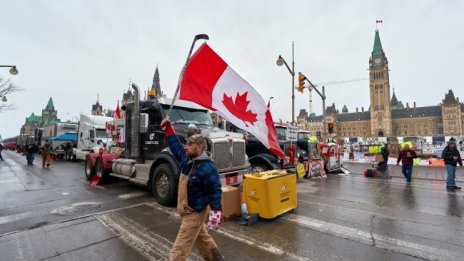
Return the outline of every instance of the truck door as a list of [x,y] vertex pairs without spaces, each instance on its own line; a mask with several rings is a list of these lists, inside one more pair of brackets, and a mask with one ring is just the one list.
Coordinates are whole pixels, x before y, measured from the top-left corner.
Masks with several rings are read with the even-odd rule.
[[154,106],[142,111],[144,113],[148,113],[149,117],[148,129],[146,133],[142,135],[142,152],[145,159],[150,160],[154,159],[157,154],[165,147],[164,142],[164,132],[160,129],[160,124],[163,119],[159,107]]

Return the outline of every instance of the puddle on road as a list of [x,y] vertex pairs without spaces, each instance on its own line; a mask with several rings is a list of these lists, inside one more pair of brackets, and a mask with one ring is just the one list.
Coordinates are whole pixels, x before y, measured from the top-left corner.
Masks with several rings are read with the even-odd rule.
[[93,202],[79,202],[81,203],[76,203],[66,206],[61,207],[57,209],[52,210],[51,213],[54,213],[60,215],[69,215],[77,213],[83,211],[91,209],[96,209],[101,207],[101,203]]

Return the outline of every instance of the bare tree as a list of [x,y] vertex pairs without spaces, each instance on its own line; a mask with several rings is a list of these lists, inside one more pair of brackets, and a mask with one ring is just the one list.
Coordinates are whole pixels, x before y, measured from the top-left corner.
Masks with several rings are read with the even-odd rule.
[[11,94],[15,92],[23,91],[24,89],[21,88],[12,83],[10,79],[6,80],[0,78],[0,113],[6,111],[13,110],[16,108],[13,103],[8,103],[6,100],[7,95]]

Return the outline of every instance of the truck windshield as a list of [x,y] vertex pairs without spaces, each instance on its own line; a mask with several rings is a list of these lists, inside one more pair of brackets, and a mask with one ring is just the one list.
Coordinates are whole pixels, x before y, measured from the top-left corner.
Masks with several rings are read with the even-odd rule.
[[298,139],[305,139],[309,140],[311,136],[310,137],[310,133],[304,132],[299,132],[298,135]]
[[[175,123],[192,124],[196,124],[212,126],[212,123],[211,117],[208,110],[202,110],[180,107],[173,107],[171,112],[170,117],[171,122]],[[169,110],[169,105],[163,105],[164,115],[168,115],[167,114]]]
[[287,129],[286,127],[276,126],[276,129],[279,141],[280,140],[286,140],[286,133]]
[[109,138],[109,137],[106,132],[105,129],[96,129],[96,138]]

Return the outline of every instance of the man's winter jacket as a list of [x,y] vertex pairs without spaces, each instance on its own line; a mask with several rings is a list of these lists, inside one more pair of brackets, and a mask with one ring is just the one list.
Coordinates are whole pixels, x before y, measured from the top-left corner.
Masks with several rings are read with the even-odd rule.
[[[404,149],[400,151],[399,154],[397,161],[398,164],[401,160],[403,165],[412,165],[413,163],[413,158],[417,158],[417,156],[414,150],[408,149]],[[407,153],[409,152],[411,156],[412,157],[407,157]]]
[[179,163],[180,169],[180,175],[188,175],[193,170],[189,177],[188,184],[188,205],[196,211],[200,212],[210,204],[211,210],[222,210],[221,199],[222,191],[218,171],[208,152],[206,152],[194,159],[189,159],[186,155],[184,147],[176,135],[167,136],[167,140],[171,151]]
[[[446,146],[442,153],[442,158],[444,159],[445,163],[451,165],[456,166],[458,162],[462,167],[463,164],[460,155],[460,154],[456,147],[452,149],[448,146]],[[455,156],[459,157],[457,158],[459,159],[455,161],[453,158]]]

